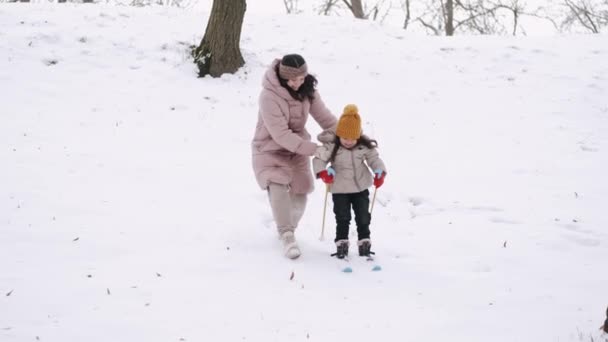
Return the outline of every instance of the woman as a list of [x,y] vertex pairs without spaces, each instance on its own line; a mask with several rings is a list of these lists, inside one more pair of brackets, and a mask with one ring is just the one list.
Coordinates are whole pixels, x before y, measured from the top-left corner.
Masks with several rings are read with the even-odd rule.
[[311,138],[305,127],[309,113],[323,130],[333,128],[338,120],[327,108],[316,90],[317,80],[313,75],[308,74],[307,65],[303,57],[296,54],[291,54],[275,60],[265,74],[262,83],[263,88],[260,95],[258,120],[252,144],[252,159],[255,176],[260,187],[268,192],[269,200],[276,226],[287,257],[293,259],[299,257],[301,253],[295,239],[294,232],[304,212],[308,193],[313,192],[313,178],[309,159],[316,151],[317,145],[311,142]]

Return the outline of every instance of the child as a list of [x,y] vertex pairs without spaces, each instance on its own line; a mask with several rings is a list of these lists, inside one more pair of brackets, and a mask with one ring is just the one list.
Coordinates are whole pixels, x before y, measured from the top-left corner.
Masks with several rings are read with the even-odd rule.
[[[386,169],[376,149],[377,142],[361,134],[361,119],[358,113],[358,109],[355,105],[349,104],[344,109],[343,113],[338,122],[335,135],[329,131],[319,134],[319,140],[324,144],[317,151],[313,160],[313,169],[316,175],[326,183],[331,193],[334,205],[333,209],[337,223],[335,243],[338,251],[331,255],[341,259],[348,255],[349,242],[348,237],[351,218],[351,206],[355,215],[355,221],[357,226],[359,255],[368,257],[372,254],[369,228],[371,217],[369,210],[369,193],[368,188],[373,184],[378,188],[383,185]],[[331,166],[326,168],[328,162]],[[370,173],[370,168],[375,171]]]

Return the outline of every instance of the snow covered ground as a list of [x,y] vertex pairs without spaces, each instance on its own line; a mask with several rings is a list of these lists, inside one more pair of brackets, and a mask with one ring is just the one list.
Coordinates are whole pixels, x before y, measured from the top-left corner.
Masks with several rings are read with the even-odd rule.
[[[500,37],[418,37],[372,23],[346,18],[265,15],[254,11],[246,14],[241,46],[247,64],[235,75],[199,79],[188,57],[188,45],[199,43],[209,12],[163,8],[139,8],[86,5],[0,4],[0,341],[366,341],[607,341],[598,329],[605,319],[608,257],[608,36]],[[295,262],[282,257],[265,194],[257,188],[250,165],[250,142],[257,116],[257,101],[262,74],[272,59],[293,51],[305,56],[326,102],[337,116],[347,103],[356,103],[365,122],[364,131],[378,140],[389,174],[378,194],[372,221],[372,238],[382,271],[371,272],[371,265],[352,256],[353,273],[341,273],[342,264],[328,257],[334,251],[331,203],[326,216],[326,239],[320,242],[324,189],[319,183],[297,234],[304,255]],[[310,121],[311,133],[320,129]]]

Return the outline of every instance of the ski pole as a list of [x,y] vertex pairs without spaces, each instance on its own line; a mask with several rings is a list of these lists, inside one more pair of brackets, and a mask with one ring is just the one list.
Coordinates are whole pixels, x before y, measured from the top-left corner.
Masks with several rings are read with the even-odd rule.
[[377,189],[378,189],[376,186],[375,188],[372,201],[370,211],[370,217],[371,215],[371,214],[373,210],[376,197]]
[[319,239],[319,240],[323,241],[324,239],[324,234],[325,220],[327,203],[327,199],[329,191],[329,184],[326,184],[325,200],[324,201],[323,215],[322,226],[321,235]]

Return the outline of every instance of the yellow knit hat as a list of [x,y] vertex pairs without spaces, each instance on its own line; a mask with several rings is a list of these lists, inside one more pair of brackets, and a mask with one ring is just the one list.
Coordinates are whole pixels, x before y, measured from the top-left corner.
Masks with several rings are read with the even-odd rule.
[[361,119],[359,115],[357,106],[353,104],[350,104],[345,106],[343,113],[339,119],[336,130],[336,135],[344,139],[355,140],[359,139],[361,135]]

